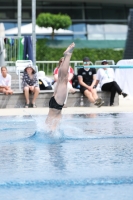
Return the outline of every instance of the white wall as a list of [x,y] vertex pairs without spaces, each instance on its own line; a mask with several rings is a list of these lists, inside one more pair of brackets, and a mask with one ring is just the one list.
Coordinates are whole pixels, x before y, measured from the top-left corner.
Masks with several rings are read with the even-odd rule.
[[111,24],[104,24],[98,25],[100,24],[93,25],[89,25],[88,23],[87,27],[88,37],[89,40],[126,40],[127,33],[127,29],[128,29],[127,25]]

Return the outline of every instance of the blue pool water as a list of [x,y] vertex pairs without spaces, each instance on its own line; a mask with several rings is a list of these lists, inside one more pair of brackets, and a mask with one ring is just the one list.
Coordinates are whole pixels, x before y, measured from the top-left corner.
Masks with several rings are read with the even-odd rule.
[[0,117],[0,200],[72,200],[133,200],[133,113],[122,113],[120,114],[99,114],[77,115],[64,115],[59,128],[54,134],[49,134],[46,129],[44,123],[46,116],[32,116]]

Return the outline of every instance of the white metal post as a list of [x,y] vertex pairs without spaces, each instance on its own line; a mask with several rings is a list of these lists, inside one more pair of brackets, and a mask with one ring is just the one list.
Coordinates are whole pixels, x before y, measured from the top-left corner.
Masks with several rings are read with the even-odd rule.
[[36,0],[32,0],[32,37],[33,51],[33,65],[36,70],[36,32],[35,28],[36,24]]
[[[17,12],[18,18],[18,38],[22,37],[21,36],[21,16],[22,8],[22,4],[21,0],[18,0],[18,11],[17,9],[18,14]],[[20,59],[20,39],[18,39],[18,59]]]
[[18,14],[17,12],[18,18],[18,37],[22,36],[21,35],[21,14],[22,8],[22,4],[21,0],[18,0]]

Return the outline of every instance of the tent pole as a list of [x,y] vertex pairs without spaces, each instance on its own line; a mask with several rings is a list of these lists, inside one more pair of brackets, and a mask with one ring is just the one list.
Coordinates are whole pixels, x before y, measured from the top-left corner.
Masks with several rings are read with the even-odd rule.
[[21,15],[22,5],[21,0],[18,0],[18,37],[21,37]]
[[32,37],[33,51],[33,65],[35,68],[36,70],[36,32],[35,28],[36,24],[36,0],[32,0]]
[[21,40],[20,42],[21,32],[21,16],[22,8],[22,4],[21,0],[18,0],[18,4],[17,2],[18,6],[18,39],[19,37],[18,42],[18,58],[19,60],[21,56],[20,53],[20,44]]

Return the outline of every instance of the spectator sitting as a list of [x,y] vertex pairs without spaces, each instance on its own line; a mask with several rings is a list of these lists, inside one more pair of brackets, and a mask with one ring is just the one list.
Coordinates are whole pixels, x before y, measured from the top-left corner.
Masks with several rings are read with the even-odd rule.
[[54,89],[52,88],[52,84],[53,80],[45,76],[45,72],[43,71],[39,71],[38,74],[39,84],[40,90],[50,90]]
[[31,104],[33,108],[36,108],[37,107],[35,103],[37,97],[38,97],[39,92],[40,88],[39,90],[39,85],[36,72],[35,71],[31,65],[28,65],[24,70],[24,72],[22,80],[22,85],[26,101],[25,106],[25,108],[29,108],[30,101],[29,100],[29,92],[33,92],[34,95],[32,100],[32,104]]
[[97,79],[96,86],[99,82],[102,90],[103,91],[109,91],[111,92],[110,101],[110,106],[113,106],[114,102],[114,100],[116,92],[120,95],[123,95],[124,98],[125,96],[126,98],[127,94],[122,92],[121,88],[119,86],[115,80],[114,82],[115,77],[114,74],[114,70],[112,68],[108,68],[105,66],[109,65],[108,64],[107,60],[103,60],[101,63],[101,65],[103,65],[106,67],[102,68],[98,69],[97,74]]
[[[75,93],[75,90],[72,86],[72,80],[74,73],[73,68],[70,66],[69,65],[68,76],[67,90],[67,94],[66,99],[64,103],[65,104],[66,104],[68,95],[68,92],[73,93]],[[54,82],[55,80],[54,85],[54,90],[55,90],[58,78],[58,71],[62,62],[64,61],[64,57],[62,57],[59,61],[59,62],[58,66],[54,69]]]
[[83,95],[87,97],[90,102],[93,103],[99,107],[103,105],[104,104],[104,100],[103,102],[102,99],[98,97],[97,92],[95,87],[96,81],[96,69],[94,68],[89,68],[90,62],[89,58],[88,57],[84,57],[86,58],[83,58],[83,65],[87,67],[83,68],[80,68],[78,71],[78,78],[80,86],[80,90]]
[[13,90],[11,88],[11,74],[10,76],[7,72],[7,68],[4,66],[2,67],[1,67],[0,82],[0,93],[3,93],[7,95],[9,94],[13,94]]

